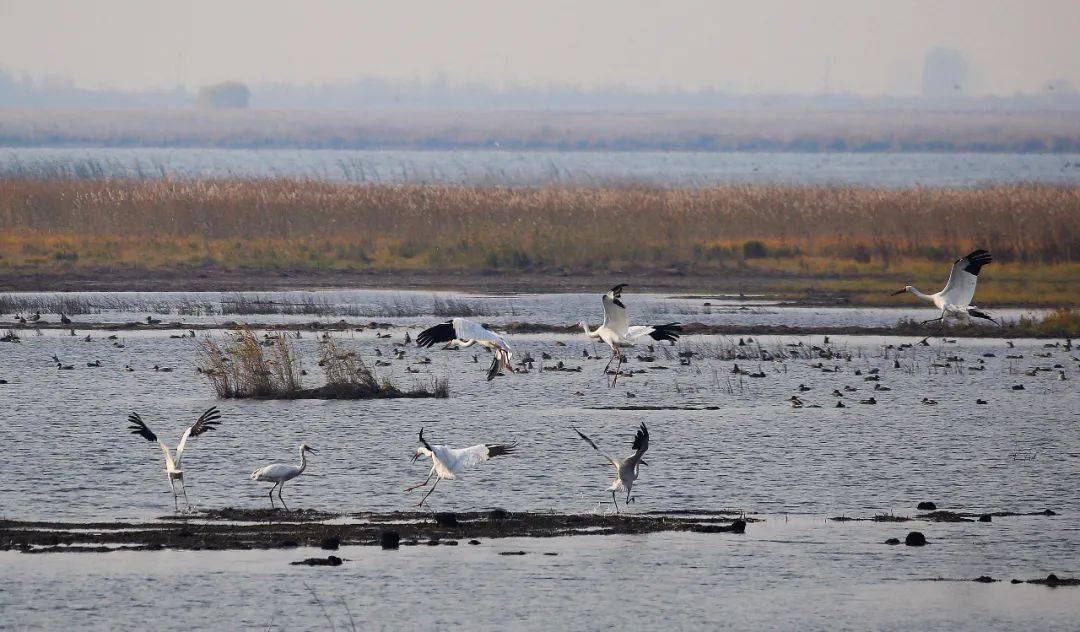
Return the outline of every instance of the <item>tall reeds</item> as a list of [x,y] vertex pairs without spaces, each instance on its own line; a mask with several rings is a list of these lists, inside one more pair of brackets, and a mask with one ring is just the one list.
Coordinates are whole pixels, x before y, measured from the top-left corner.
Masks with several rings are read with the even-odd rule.
[[320,343],[318,364],[325,374],[325,382],[321,387],[303,388],[301,353],[284,333],[268,336],[262,344],[250,329],[242,328],[223,344],[208,335],[199,344],[198,372],[205,375],[219,398],[308,399],[362,399],[431,397],[444,398],[449,396],[448,379],[432,378],[430,385],[416,383],[408,390],[401,389],[388,378],[379,380],[355,352],[342,350],[332,338]]
[[292,180],[224,181],[101,181],[0,179],[0,266],[43,268],[131,265],[147,267],[216,265],[234,267],[316,269],[364,268],[483,269],[612,269],[672,267],[718,268],[744,266],[758,259],[797,261],[802,267],[822,265],[816,258],[886,268],[896,260],[947,261],[976,245],[992,250],[998,262],[1059,263],[1080,261],[1080,186],[1014,185],[969,189],[877,189],[838,187],[737,186],[673,189],[630,186],[613,188],[354,185]]

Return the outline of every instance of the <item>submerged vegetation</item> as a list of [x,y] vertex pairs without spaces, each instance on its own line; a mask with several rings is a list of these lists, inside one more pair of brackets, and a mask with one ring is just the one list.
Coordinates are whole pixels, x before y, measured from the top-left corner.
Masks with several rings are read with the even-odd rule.
[[527,188],[411,185],[362,185],[288,180],[232,181],[0,179],[0,270],[50,272],[122,269],[216,269],[286,271],[383,270],[490,272],[717,274],[768,277],[778,285],[819,279],[812,289],[872,299],[907,282],[932,287],[943,283],[949,261],[977,245],[993,252],[996,266],[979,284],[983,303],[1023,302],[1022,296],[1043,295],[1040,305],[1078,303],[1075,279],[1080,269],[1080,186],[1015,185],[968,189],[883,189],[836,187],[740,186],[675,189],[640,187],[551,187]]
[[208,335],[199,346],[200,360],[197,371],[206,376],[219,398],[302,399],[368,399],[429,397],[444,398],[449,396],[448,380],[435,378],[430,386],[416,385],[410,390],[402,390],[388,378],[379,380],[354,352],[340,350],[331,337],[321,342],[318,364],[325,374],[324,386],[304,389],[302,380],[305,373],[299,352],[285,334],[268,335],[261,344],[249,328],[238,331],[232,339],[222,345]]

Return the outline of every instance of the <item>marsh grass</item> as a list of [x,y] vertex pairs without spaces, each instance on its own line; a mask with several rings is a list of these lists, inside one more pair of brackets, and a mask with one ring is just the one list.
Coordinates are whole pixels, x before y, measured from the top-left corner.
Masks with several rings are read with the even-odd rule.
[[1053,311],[1041,318],[1037,317],[1021,316],[1017,322],[1011,324],[1011,328],[1017,328],[1023,331],[1033,331],[1043,335],[1056,336],[1068,338],[1075,338],[1080,337],[1080,309],[1063,307]]
[[219,398],[295,398],[302,390],[300,357],[293,350],[284,335],[279,334],[271,338],[272,344],[267,352],[250,329],[245,328],[238,331],[231,340],[221,345],[210,336],[205,337],[199,346],[199,357],[198,371],[207,377]]
[[219,398],[300,399],[364,399],[429,397],[444,398],[449,396],[448,379],[434,377],[429,385],[414,383],[410,389],[401,389],[388,378],[378,379],[355,352],[342,350],[332,338],[320,343],[318,364],[325,374],[324,386],[305,389],[302,383],[303,372],[301,355],[290,338],[283,334],[268,336],[262,344],[250,329],[242,328],[222,345],[209,335],[203,339],[199,347],[198,371],[206,376]]
[[[130,267],[145,269],[218,267],[258,270],[426,270],[476,272],[613,273],[643,271],[770,276],[780,282],[819,278],[821,290],[836,287],[873,299],[898,283],[942,284],[950,261],[978,246],[995,253],[994,273],[980,282],[980,290],[1015,299],[1015,289],[1030,293],[1033,283],[1061,304],[1076,301],[1075,277],[1080,267],[1080,186],[1014,185],[967,189],[884,189],[841,187],[736,186],[672,189],[639,186],[530,188],[406,185],[363,185],[278,179],[232,181],[0,179],[0,268],[55,271]],[[463,305],[447,305],[445,315],[478,316]]]
[[149,300],[137,297],[105,293],[89,295],[75,295],[57,292],[40,294],[22,294],[18,293],[0,294],[0,314],[31,313],[76,315],[97,314],[108,312],[125,312],[164,315],[211,315],[219,312],[212,303],[192,300]]

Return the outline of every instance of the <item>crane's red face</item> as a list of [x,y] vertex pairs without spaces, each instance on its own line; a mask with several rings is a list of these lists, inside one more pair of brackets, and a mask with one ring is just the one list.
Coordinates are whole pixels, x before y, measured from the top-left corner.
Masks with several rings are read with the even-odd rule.
[[416,451],[413,455],[413,460],[414,464],[417,460],[429,455],[428,448],[421,446],[417,448],[416,447]]

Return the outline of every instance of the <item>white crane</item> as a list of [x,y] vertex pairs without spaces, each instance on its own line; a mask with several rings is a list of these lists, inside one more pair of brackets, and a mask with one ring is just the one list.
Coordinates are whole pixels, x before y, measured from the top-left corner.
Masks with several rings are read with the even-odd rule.
[[947,317],[960,317],[964,316],[985,319],[998,324],[990,315],[971,304],[974,295],[979,274],[981,267],[992,262],[991,254],[986,250],[978,249],[955,261],[951,268],[949,278],[944,289],[934,294],[926,294],[909,284],[892,295],[896,295],[909,292],[922,299],[933,303],[941,312],[940,317],[924,321],[920,324],[942,321]]
[[634,502],[631,492],[633,486],[638,477],[638,465],[649,465],[642,459],[649,446],[649,433],[646,424],[642,423],[636,433],[632,446],[634,454],[625,458],[618,458],[610,456],[599,449],[593,440],[581,432],[577,428],[573,428],[575,432],[595,450],[601,454],[616,469],[616,477],[609,488],[616,511],[618,512],[618,505],[616,499],[616,491],[620,489],[626,489],[626,504]]
[[612,386],[617,382],[619,370],[625,358],[619,349],[623,347],[632,347],[640,339],[647,336],[657,341],[677,341],[681,332],[681,325],[675,322],[662,325],[629,326],[625,305],[621,300],[622,291],[626,284],[619,284],[601,297],[604,313],[604,323],[595,330],[590,330],[588,324],[583,321],[578,323],[589,338],[600,338],[612,350],[612,355],[604,369],[605,373],[613,360],[618,359]]
[[425,329],[416,337],[417,347],[430,347],[436,343],[457,343],[460,349],[477,344],[489,349],[494,352],[494,357],[487,373],[487,380],[492,380],[498,373],[500,366],[513,374],[514,370],[510,363],[513,352],[506,340],[487,326],[464,318],[455,318],[448,322]]
[[188,439],[195,437],[213,429],[220,424],[220,413],[216,407],[210,407],[196,421],[186,429],[176,447],[175,456],[171,453],[167,445],[157,437],[155,433],[149,429],[139,414],[134,412],[129,415],[128,420],[131,424],[129,428],[132,434],[137,434],[151,442],[156,442],[164,453],[166,470],[174,498],[174,510],[179,511],[176,484],[178,480],[187,506],[190,510],[190,502],[187,497],[182,466],[182,458]]
[[426,456],[432,459],[432,466],[424,482],[406,487],[404,491],[408,492],[427,485],[433,476],[437,477],[434,483],[416,506],[421,507],[429,496],[433,493],[439,481],[446,479],[454,479],[466,468],[477,465],[494,457],[513,453],[516,444],[479,444],[464,448],[453,448],[443,445],[431,445],[425,440],[422,427],[419,433],[419,446],[416,450],[412,462]]
[[280,463],[275,463],[258,468],[251,475],[250,480],[275,482],[269,493],[272,508],[276,509],[273,500],[273,494],[275,487],[278,491],[278,497],[286,511],[290,511],[282,498],[281,493],[284,483],[301,475],[307,469],[307,452],[316,453],[316,451],[307,444],[303,443],[299,445],[300,459],[300,465],[295,465]]

